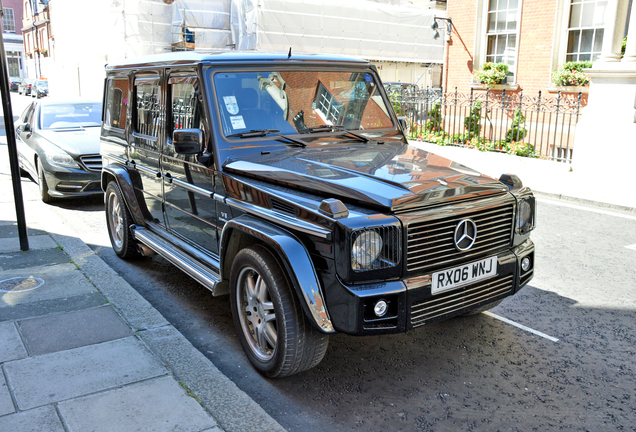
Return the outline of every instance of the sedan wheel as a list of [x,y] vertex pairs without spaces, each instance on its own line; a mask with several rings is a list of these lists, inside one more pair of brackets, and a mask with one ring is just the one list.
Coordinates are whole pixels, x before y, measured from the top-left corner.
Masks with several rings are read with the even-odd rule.
[[137,244],[131,233],[129,228],[132,223],[132,219],[123,199],[121,191],[116,182],[110,182],[105,192],[107,226],[112,247],[116,254],[123,259],[138,257],[140,254],[137,248]]
[[54,199],[49,193],[49,188],[46,179],[43,166],[39,158],[37,163],[38,173],[38,182],[41,199],[44,203],[50,203],[54,201]]
[[287,278],[273,254],[263,246],[253,246],[241,250],[234,259],[231,272],[231,303],[234,322],[245,353],[252,364],[258,371],[271,378],[288,376],[312,368],[322,360],[328,345],[328,336],[315,329],[305,316],[299,300],[291,288]]

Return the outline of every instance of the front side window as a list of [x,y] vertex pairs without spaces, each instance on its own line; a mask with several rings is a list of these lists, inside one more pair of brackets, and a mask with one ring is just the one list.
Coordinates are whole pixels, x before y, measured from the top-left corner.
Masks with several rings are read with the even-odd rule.
[[197,77],[175,77],[169,79],[171,105],[170,126],[172,130],[181,129],[192,129],[190,128],[204,129],[203,124],[203,118],[202,105],[199,96],[199,89]]
[[161,110],[160,99],[160,87],[158,78],[142,78],[135,80],[135,104],[136,108],[135,117],[135,132],[152,137],[158,137],[160,129],[160,114]]
[[332,126],[350,130],[366,130],[393,128],[393,123],[386,105],[380,94],[377,84],[370,73],[361,72],[327,71],[305,71],[219,72],[213,75],[216,98],[223,128],[223,132],[226,136],[253,130],[270,129],[278,130],[283,134],[307,133]]
[[516,76],[517,44],[519,26],[518,22],[519,12],[519,0],[490,0],[489,5],[488,14],[487,31],[486,35],[487,41],[486,62],[501,63],[505,63],[509,65],[509,71],[513,78]]
[[571,0],[567,48],[566,61],[594,61],[600,56],[604,30],[604,16],[608,1],[606,0]]
[[12,8],[3,8],[3,23],[4,31],[7,32],[15,32],[15,25],[14,12]]

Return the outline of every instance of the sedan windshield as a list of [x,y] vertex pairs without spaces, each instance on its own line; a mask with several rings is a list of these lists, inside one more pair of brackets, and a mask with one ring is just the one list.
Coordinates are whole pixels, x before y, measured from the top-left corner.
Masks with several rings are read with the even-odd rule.
[[67,104],[41,105],[40,113],[40,127],[43,129],[53,129],[82,127],[101,126],[101,103],[69,103]]
[[380,129],[394,127],[386,105],[371,74],[362,72],[324,71],[304,71],[223,72],[214,74],[215,92],[221,119],[224,135],[244,138],[251,137],[244,132],[270,130],[285,134]]

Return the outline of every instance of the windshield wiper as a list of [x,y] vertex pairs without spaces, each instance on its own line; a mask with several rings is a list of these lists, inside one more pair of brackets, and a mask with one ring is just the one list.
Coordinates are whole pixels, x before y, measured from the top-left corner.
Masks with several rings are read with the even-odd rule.
[[228,135],[227,137],[251,138],[256,137],[263,137],[270,134],[280,137],[278,140],[285,139],[291,142],[285,144],[295,144],[302,147],[306,147],[308,145],[305,141],[287,136],[286,135],[278,134],[279,130],[275,129],[261,129],[259,130],[252,130],[248,132],[236,133],[237,134]]
[[322,126],[317,126],[305,128],[299,131],[301,133],[307,133],[330,132],[336,132],[334,131],[344,132],[349,135],[354,137],[366,143],[372,140],[367,137],[348,130],[342,125],[320,125]]
[[267,135],[267,134],[280,132],[279,130],[275,129],[260,129],[258,130],[251,130],[248,132],[237,133],[226,136],[229,137],[237,137],[244,138],[259,137],[263,137]]

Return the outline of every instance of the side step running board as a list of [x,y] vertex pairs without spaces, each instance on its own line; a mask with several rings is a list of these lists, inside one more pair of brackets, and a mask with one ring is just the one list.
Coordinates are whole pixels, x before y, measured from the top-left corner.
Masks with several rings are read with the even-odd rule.
[[200,263],[176,248],[158,235],[142,227],[133,226],[131,229],[134,238],[168,260],[211,291],[213,295],[218,296],[226,293],[222,286],[225,284],[220,284],[220,275],[216,272],[204,266]]

